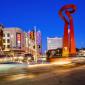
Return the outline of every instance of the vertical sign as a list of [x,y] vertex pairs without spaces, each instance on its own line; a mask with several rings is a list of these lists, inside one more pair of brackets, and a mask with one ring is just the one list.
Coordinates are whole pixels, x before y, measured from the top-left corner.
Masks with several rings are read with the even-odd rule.
[[31,31],[30,34],[30,39],[35,40],[35,38],[34,31]]
[[18,48],[21,48],[21,33],[16,33],[16,44]]

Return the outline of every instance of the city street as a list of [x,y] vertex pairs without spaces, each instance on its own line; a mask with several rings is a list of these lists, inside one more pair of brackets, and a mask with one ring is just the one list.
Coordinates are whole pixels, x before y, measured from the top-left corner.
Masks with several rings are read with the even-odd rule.
[[14,68],[8,71],[8,73],[4,73],[4,74],[0,76],[0,85],[24,85],[24,84],[27,85],[85,85],[85,74],[84,76],[85,70],[85,65],[77,66],[73,65],[59,66],[48,64],[40,64],[42,65],[37,65],[29,66],[25,65],[25,67],[21,68]]
[[0,0],[0,29],[0,85],[85,85],[85,21],[84,23],[85,18],[85,14],[84,10],[85,6],[85,0],[74,0]]

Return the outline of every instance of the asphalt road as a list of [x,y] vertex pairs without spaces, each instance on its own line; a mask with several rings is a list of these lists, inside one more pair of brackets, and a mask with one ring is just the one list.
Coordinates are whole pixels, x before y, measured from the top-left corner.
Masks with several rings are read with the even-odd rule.
[[31,67],[29,69],[28,65],[27,68],[20,69],[19,68],[17,72],[17,69],[13,69],[10,71],[8,72],[10,73],[5,73],[4,75],[0,75],[0,85],[85,85],[85,65],[83,65],[76,67],[76,66],[71,68],[70,66],[58,67],[54,65],[47,65],[43,66],[39,66]]

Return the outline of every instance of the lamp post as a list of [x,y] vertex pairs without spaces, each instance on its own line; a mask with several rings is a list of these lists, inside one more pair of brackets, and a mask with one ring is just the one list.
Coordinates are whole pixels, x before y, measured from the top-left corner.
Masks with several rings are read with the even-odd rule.
[[35,36],[34,34],[35,38],[35,53],[34,60],[36,64],[37,62],[37,41],[36,30],[36,25],[34,28],[35,32],[34,30]]

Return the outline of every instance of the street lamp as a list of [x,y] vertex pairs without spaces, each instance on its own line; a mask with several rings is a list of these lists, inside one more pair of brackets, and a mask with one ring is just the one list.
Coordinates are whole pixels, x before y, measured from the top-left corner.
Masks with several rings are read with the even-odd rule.
[[37,64],[37,41],[36,30],[36,26],[34,27],[35,33],[34,31],[35,35],[35,54],[34,59]]

